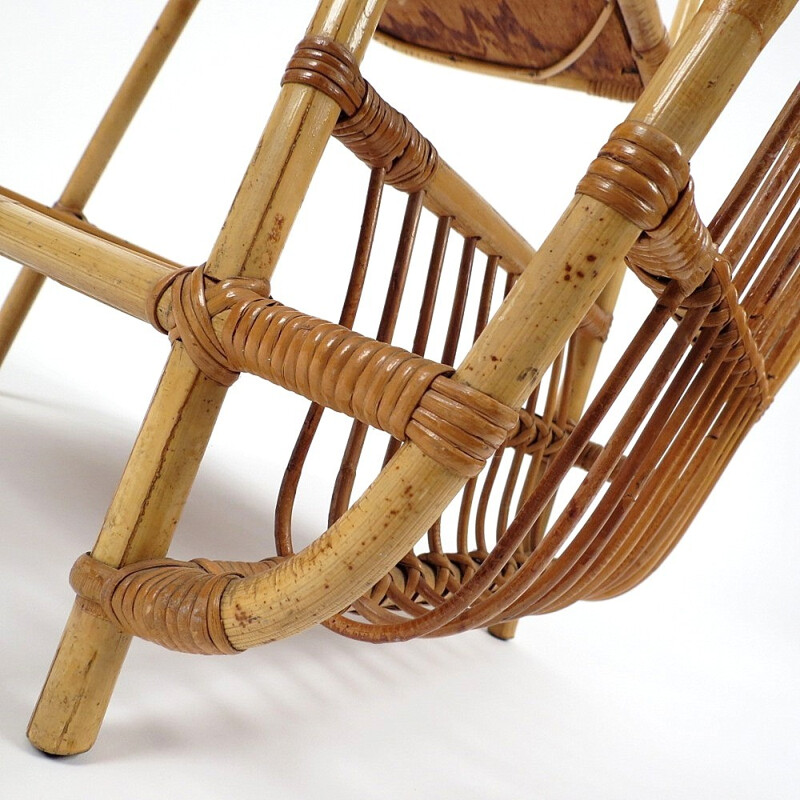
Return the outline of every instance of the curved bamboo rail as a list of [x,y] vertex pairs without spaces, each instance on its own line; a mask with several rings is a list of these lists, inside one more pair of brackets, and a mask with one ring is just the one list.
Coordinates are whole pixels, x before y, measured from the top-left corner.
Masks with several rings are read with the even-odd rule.
[[[348,512],[312,545],[269,572],[230,584],[222,600],[224,629],[234,647],[242,649],[297,633],[352,603],[406,553],[426,527],[432,524],[463,484],[463,479],[438,466],[410,444],[405,446]],[[641,230],[598,201],[577,195],[454,377],[486,392],[507,405],[519,406],[603,289],[616,263],[628,252]],[[752,62],[791,9],[791,2],[765,4],[747,0],[703,7],[628,117],[646,122],[677,142],[687,157],[691,157]],[[592,263],[592,276],[579,287],[564,280],[564,265]],[[563,316],[553,314],[553,309],[569,309]],[[530,332],[524,340],[516,334],[520,329]]]

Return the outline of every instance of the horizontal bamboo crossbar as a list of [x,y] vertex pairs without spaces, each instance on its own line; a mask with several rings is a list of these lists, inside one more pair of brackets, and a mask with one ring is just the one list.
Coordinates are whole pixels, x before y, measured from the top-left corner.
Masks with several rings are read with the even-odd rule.
[[88,225],[73,219],[65,221],[60,212],[44,208],[30,201],[2,193],[0,197],[0,254],[16,262],[46,275],[56,281],[142,320],[146,320],[146,299],[159,281],[174,271],[174,263],[132,248],[114,238],[90,229]]

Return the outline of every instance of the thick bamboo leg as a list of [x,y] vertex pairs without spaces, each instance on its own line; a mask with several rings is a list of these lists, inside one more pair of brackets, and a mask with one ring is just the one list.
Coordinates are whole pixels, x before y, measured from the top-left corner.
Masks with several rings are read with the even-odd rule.
[[[173,350],[92,553],[98,559],[112,566],[165,555],[225,394],[225,388],[199,374],[179,343]],[[93,745],[129,643],[129,637],[77,601],[74,607],[28,730],[28,736],[35,747],[50,753],[63,755],[83,752]]]
[[[199,373],[179,342],[173,349],[92,553],[97,560],[116,566],[165,555],[227,389]],[[302,100],[316,109],[294,125],[294,118],[285,101],[297,93],[297,87],[285,87],[209,260],[208,271],[216,275],[271,273],[313,173],[313,164],[338,115],[338,107],[327,98],[307,89]],[[36,747],[52,754],[76,754],[92,747],[129,644],[129,638],[93,615],[92,611],[77,600],[28,729],[28,737]],[[334,33],[360,54],[374,30],[383,4],[378,0],[364,0],[346,5],[328,0],[322,1],[309,31]],[[265,219],[282,220],[265,235]],[[314,116],[315,126],[309,126],[308,116]]]
[[[105,114],[71,176],[56,206],[80,217],[89,198],[146,94],[196,6],[199,0],[170,0],[167,4]],[[44,276],[36,273],[27,267],[23,267],[6,301],[0,310],[0,366],[3,361],[33,304],[44,282]]]

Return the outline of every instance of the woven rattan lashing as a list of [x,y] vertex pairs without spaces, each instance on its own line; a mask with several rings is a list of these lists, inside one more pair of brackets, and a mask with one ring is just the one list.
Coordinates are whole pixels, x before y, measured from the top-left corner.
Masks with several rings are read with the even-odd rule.
[[[181,340],[200,370],[223,385],[228,385],[244,370],[387,432],[400,440],[410,439],[434,459],[461,474],[475,475],[516,425],[517,413],[482,393],[447,377],[452,368],[330,323],[289,308],[270,298],[267,283],[248,279],[209,281],[201,268],[176,271],[154,289],[149,315],[158,329],[168,330],[171,340]],[[158,319],[158,303],[169,286],[173,300],[166,327]],[[226,312],[218,335],[212,317]]]
[[342,114],[334,130],[334,135],[370,166],[384,168],[386,182],[410,193],[423,189],[437,167],[438,160],[435,148],[405,117],[385,102],[363,78],[353,57],[344,47],[325,37],[307,37],[298,45],[283,78],[283,83],[299,83],[313,87],[332,98],[342,108]]

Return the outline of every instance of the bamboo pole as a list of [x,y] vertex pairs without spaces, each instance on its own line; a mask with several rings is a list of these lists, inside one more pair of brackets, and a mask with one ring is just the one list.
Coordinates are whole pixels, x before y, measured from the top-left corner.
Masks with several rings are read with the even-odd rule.
[[40,273],[142,320],[146,319],[146,299],[157,282],[176,267],[173,263],[134,250],[62,221],[50,214],[0,195],[0,253],[6,257]]
[[[165,553],[226,392],[225,388],[201,375],[179,342],[174,347],[92,554],[106,564],[117,566]],[[264,274],[264,262],[258,257],[240,259],[243,250],[234,245],[230,235],[245,236],[244,252],[265,252],[263,220],[276,210],[276,197],[284,217],[280,232],[271,231],[270,252],[277,257],[311,176],[304,164],[314,160],[322,145],[313,138],[332,128],[339,111],[329,100],[325,109],[312,97],[299,98],[309,107],[305,123],[293,127],[291,109],[284,98],[298,94],[292,85],[284,89],[229,214],[209,260],[208,271],[215,275]],[[71,754],[87,750],[95,740],[130,639],[107,623],[102,623],[77,600],[29,727],[28,735],[35,747],[56,754]],[[335,35],[360,55],[373,32],[383,4],[377,0],[343,3],[338,0],[322,0],[309,32]],[[280,170],[259,155],[266,151],[286,154]],[[282,147],[266,141],[268,135],[283,140]],[[315,117],[316,123],[307,129],[308,116]],[[287,114],[286,124],[281,124],[281,114]],[[287,190],[280,185],[287,181],[292,184]]]
[[[197,4],[200,0],[169,0],[96,130],[55,206],[82,220],[84,207],[126,130]],[[35,300],[44,282],[44,275],[23,267],[13,285],[7,300],[0,310],[0,361],[1,365]]]
[[[190,488],[225,393],[224,388],[199,374],[179,343],[174,348],[105,519],[92,555],[106,563],[118,566],[144,558],[164,556]],[[78,599],[73,607],[52,666],[28,728],[28,737],[35,747],[53,754],[73,754],[87,750],[94,743],[131,638]]]
[[[223,622],[233,645],[241,649],[296,633],[347,606],[405,554],[420,535],[436,519],[464,482],[433,463],[412,445],[404,446],[348,513],[305,550],[268,573],[232,584],[223,601]],[[527,396],[597,297],[640,232],[635,226],[599,202],[579,195],[574,199],[501,308],[456,373],[456,377],[511,405],[518,405]],[[678,142],[690,158],[764,45],[794,5],[788,1],[744,0],[719,2],[705,4],[630,114],[630,118],[650,123]],[[565,265],[585,265],[584,279],[565,281]]]
[[454,218],[454,228],[465,237],[478,237],[478,249],[488,255],[501,255],[501,265],[507,272],[518,274],[529,264],[535,249],[470,185],[441,159],[439,166],[425,190],[425,206],[437,216],[449,216]]
[[669,29],[669,35],[672,42],[676,41],[680,35],[684,32],[702,4],[702,0],[679,0]]
[[[269,279],[272,275],[301,203],[340,113],[339,106],[329,97],[309,87],[298,84],[285,84],[243,179],[221,233],[213,248],[207,269],[210,274],[219,276],[248,275]],[[308,34],[328,36],[347,47],[359,62],[373,33],[386,0],[363,0],[344,4],[339,0],[323,0],[308,30]]]

